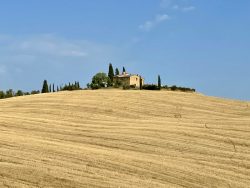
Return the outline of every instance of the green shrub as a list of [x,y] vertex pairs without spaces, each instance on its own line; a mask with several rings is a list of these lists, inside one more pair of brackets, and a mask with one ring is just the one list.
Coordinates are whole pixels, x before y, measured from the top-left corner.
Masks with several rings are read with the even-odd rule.
[[177,86],[175,85],[169,88],[172,90],[175,91],[177,90]]
[[40,92],[39,90],[35,91],[37,90],[35,90],[31,91],[31,93],[32,95],[37,94],[41,93]]
[[159,90],[158,86],[154,84],[146,84],[142,86],[142,89],[147,90]]
[[132,89],[135,89],[136,87],[135,83],[134,85],[130,85],[131,90]]
[[90,84],[91,89],[96,90],[96,89],[100,89],[102,87],[100,85],[96,84],[92,84],[94,83]]
[[164,89],[168,89],[170,88],[166,85],[165,85],[160,88]]
[[4,91],[0,91],[0,99],[4,99],[5,97],[5,92]]
[[24,92],[20,90],[18,90],[15,94],[15,96],[23,96],[24,94]]
[[130,88],[130,86],[128,85],[123,85],[123,89],[125,90],[129,90]]

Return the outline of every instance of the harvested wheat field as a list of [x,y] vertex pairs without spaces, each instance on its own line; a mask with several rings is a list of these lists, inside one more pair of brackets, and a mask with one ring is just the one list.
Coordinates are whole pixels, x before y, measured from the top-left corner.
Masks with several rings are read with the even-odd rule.
[[62,92],[50,94],[43,94],[0,100],[0,187],[86,187],[188,187],[192,188],[201,187],[250,187],[250,103],[204,96],[200,94],[164,91],[133,91],[111,90]]

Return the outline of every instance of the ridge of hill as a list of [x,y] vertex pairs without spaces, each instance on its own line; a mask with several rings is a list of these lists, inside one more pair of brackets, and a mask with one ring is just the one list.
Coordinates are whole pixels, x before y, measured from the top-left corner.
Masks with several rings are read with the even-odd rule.
[[250,186],[250,102],[228,100],[205,96],[201,94],[165,91],[133,91],[111,90],[97,90],[95,91],[80,91],[43,94],[0,100],[0,187],[151,187],[246,187]]

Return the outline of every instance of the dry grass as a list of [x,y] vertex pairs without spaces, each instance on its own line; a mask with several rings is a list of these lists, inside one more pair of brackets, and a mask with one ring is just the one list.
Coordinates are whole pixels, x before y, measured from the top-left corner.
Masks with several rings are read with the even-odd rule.
[[208,97],[197,94],[160,91],[136,91],[100,90],[98,91],[86,91],[66,92],[13,98],[0,101],[0,187],[144,187],[232,187],[250,187],[250,103]]

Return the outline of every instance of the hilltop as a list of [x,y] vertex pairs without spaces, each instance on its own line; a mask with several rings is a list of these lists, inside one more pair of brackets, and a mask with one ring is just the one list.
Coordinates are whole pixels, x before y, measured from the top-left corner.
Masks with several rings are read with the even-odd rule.
[[249,187],[250,181],[250,102],[236,101],[204,96],[200,94],[166,91],[87,90],[83,91],[62,92],[32,95],[0,100],[0,187],[137,187]]

